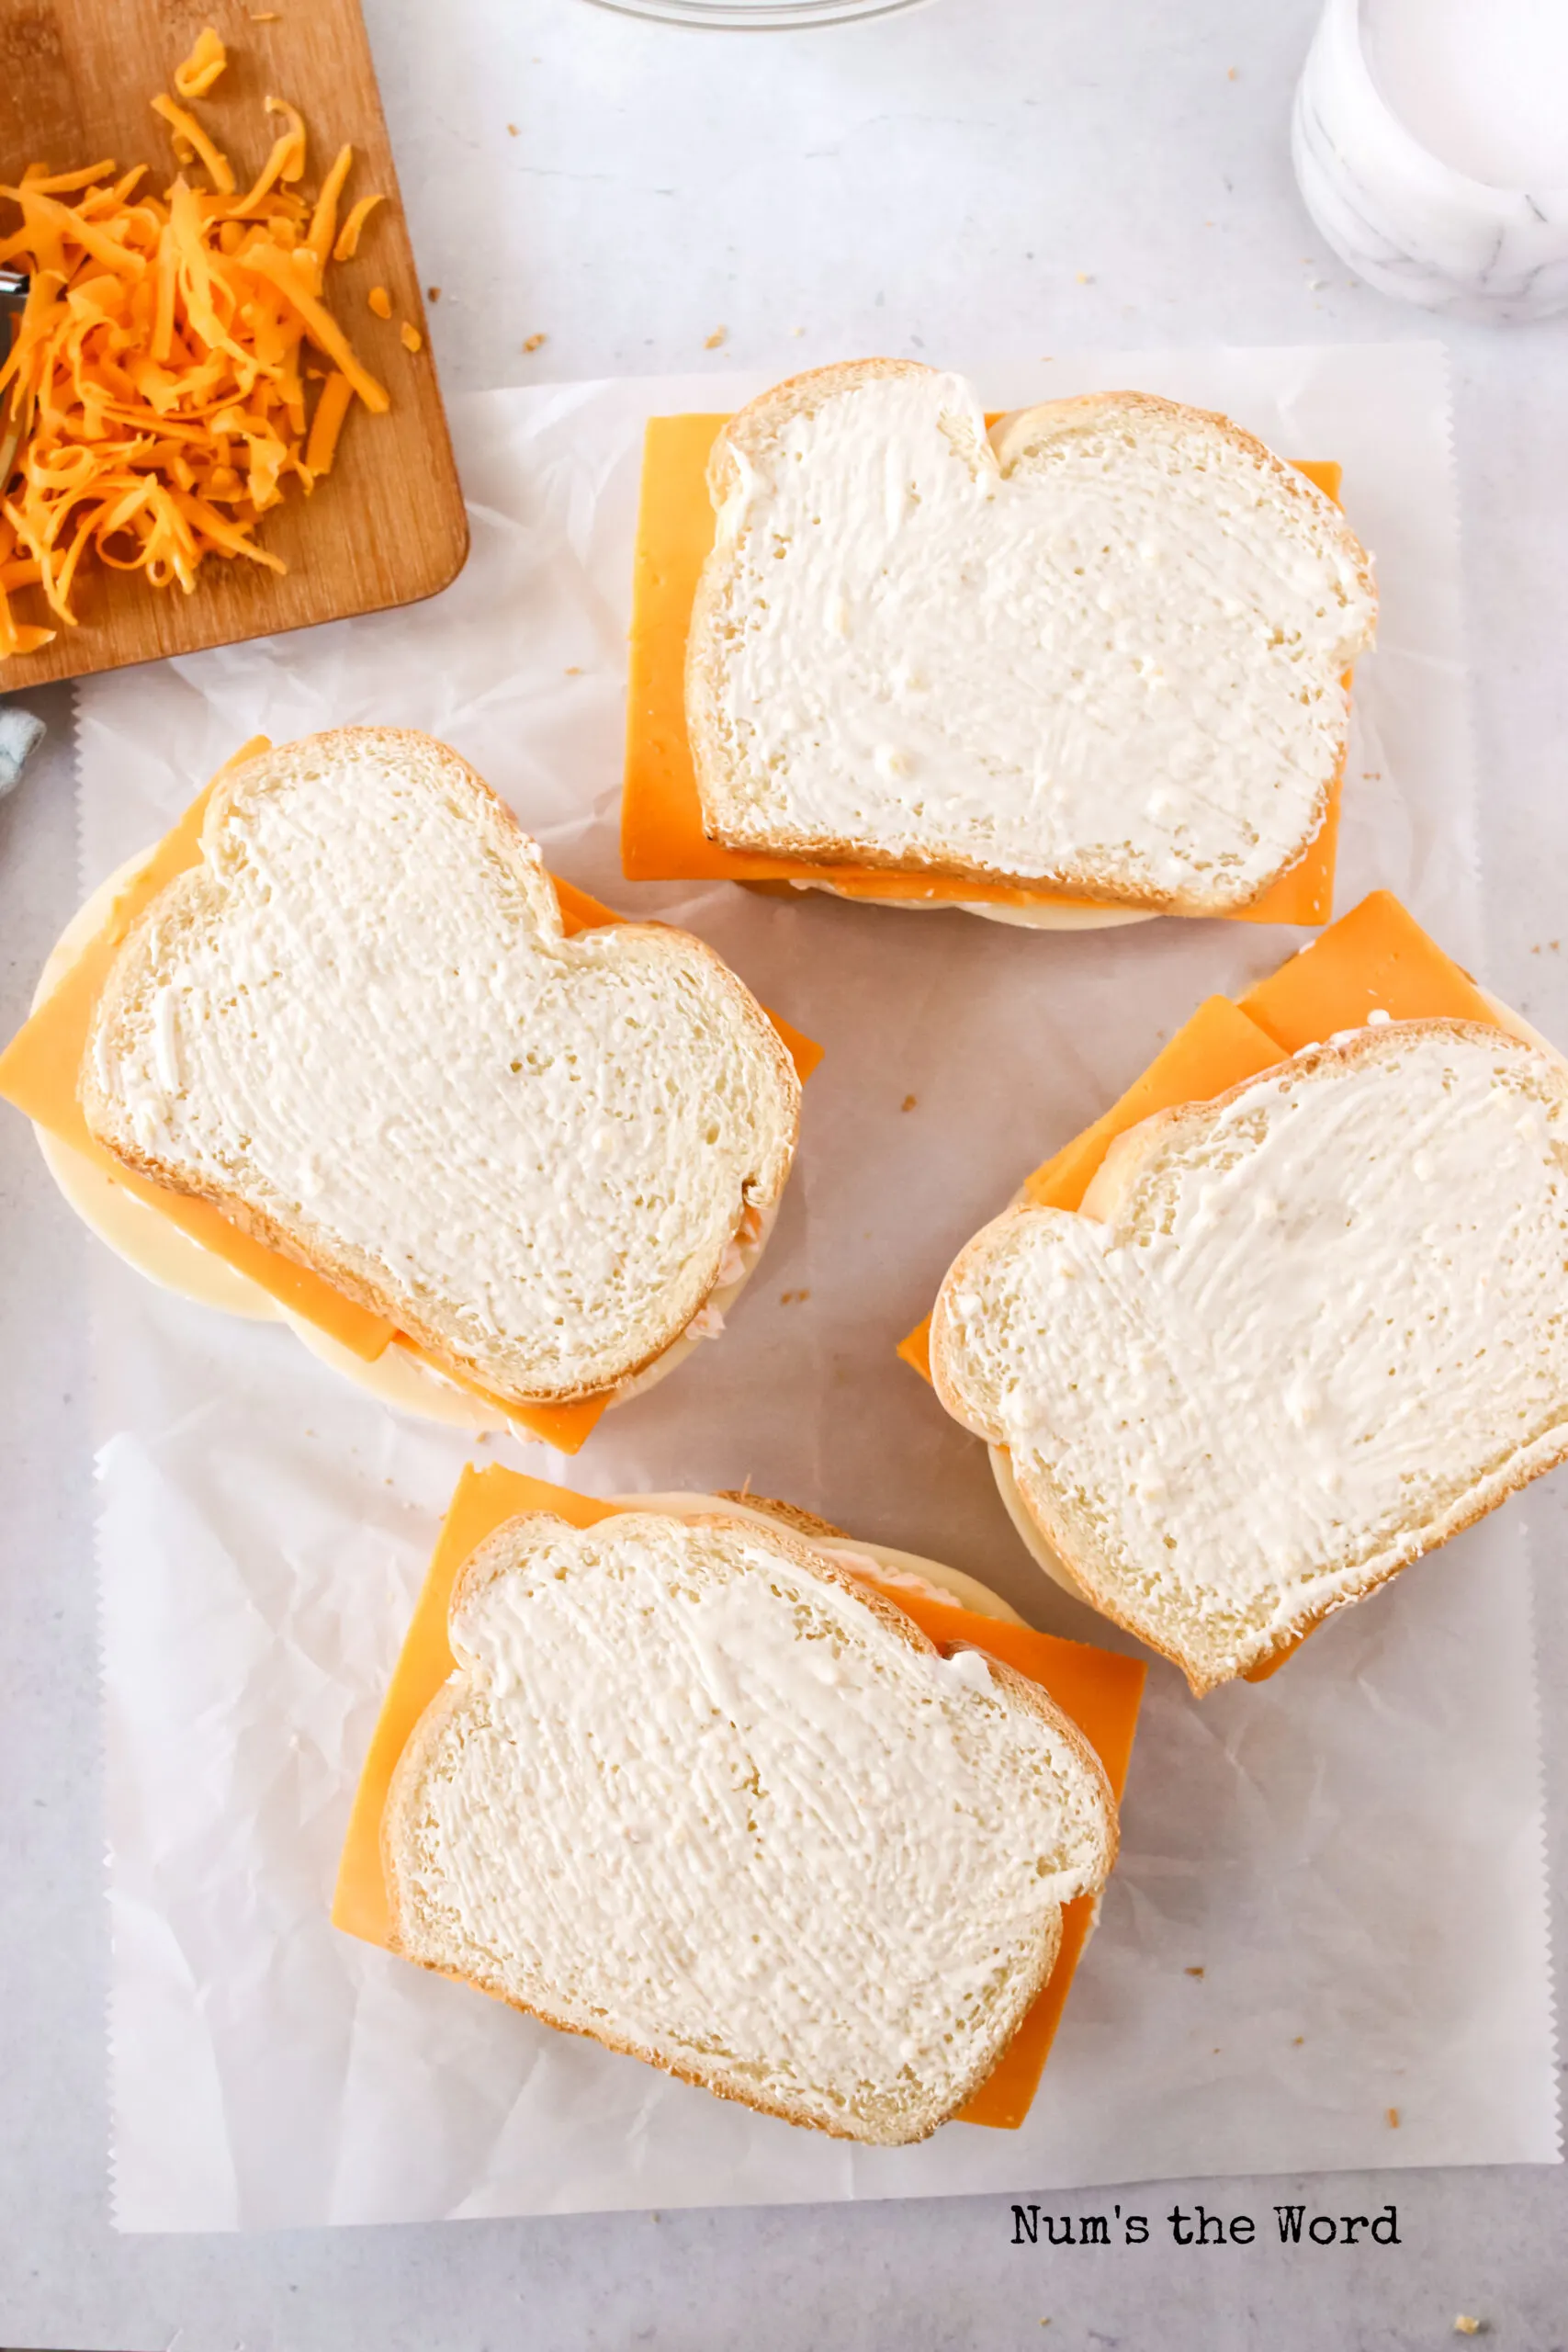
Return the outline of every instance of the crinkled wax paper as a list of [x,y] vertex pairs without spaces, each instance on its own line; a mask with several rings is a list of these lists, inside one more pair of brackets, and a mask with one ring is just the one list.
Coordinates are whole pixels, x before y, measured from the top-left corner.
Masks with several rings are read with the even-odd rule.
[[[751,1485],[982,1576],[1049,1629],[1117,1642],[1032,1567],[995,1498],[984,1453],[893,1353],[960,1243],[1032,1166],[1100,1111],[1202,995],[1239,988],[1301,944],[1295,932],[1182,921],[1052,938],[944,914],[761,899],[728,885],[627,887],[615,837],[631,551],[644,417],[737,403],[758,383],[704,379],[560,386],[461,399],[452,417],[474,528],[468,571],[434,604],[85,683],[79,696],[84,885],[155,837],[240,741],[363,720],[423,727],[449,740],[507,797],[560,873],[626,909],[686,922],[828,1052],[807,1091],[801,1153],[768,1259],[725,1333],[657,1392],[610,1415],[576,1463],[395,1418],[332,1375],[282,1327],[232,1321],[157,1292],[98,1250],[94,1268],[110,1852],[114,2166],[120,2226],[166,2231],[1043,2188],[1160,2176],[1551,2159],[1556,2147],[1525,1498],[1330,1625],[1277,1679],[1193,1702],[1173,1669],[1154,1665],[1125,1805],[1122,1856],[1032,2115],[1017,2134],[953,2124],[910,2151],[858,2151],[723,2103],[334,1933],[326,1914],[353,1786],[443,1509],[464,1458],[492,1453],[596,1491]],[[1483,951],[1447,401],[1440,353],[1412,345],[1115,356],[974,368],[987,406],[1124,383],[1225,409],[1287,455],[1341,459],[1348,514],[1380,560],[1382,642],[1358,675],[1337,904],[1386,883],[1468,964]]]

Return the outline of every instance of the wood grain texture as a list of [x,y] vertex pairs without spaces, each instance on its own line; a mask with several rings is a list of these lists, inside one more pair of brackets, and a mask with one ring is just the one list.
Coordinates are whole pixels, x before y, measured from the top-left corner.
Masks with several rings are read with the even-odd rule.
[[[233,159],[242,187],[267,153],[276,124],[262,108],[268,93],[289,98],[304,112],[310,141],[307,187],[313,189],[342,142],[352,142],[356,157],[344,204],[376,189],[389,199],[369,217],[356,258],[329,272],[328,300],[365,362],[391,392],[391,413],[376,418],[355,404],[345,424],[333,471],[308,501],[297,488],[263,520],[259,538],[290,567],[281,577],[244,560],[207,560],[193,594],[152,590],[137,576],[84,567],[76,603],[82,624],[35,654],[0,662],[0,693],[417,601],[440,590],[458,572],[468,550],[468,526],[428,342],[423,309],[358,0],[0,0],[0,180],[12,182],[35,160],[62,170],[111,157],[123,168],[145,162],[161,188],[176,170],[167,130],[149,106],[209,22],[229,43],[230,67],[197,112]],[[367,292],[378,283],[391,294],[392,319],[382,322],[367,310]],[[403,320],[425,335],[424,350],[411,356],[399,340]],[[18,616],[44,619],[41,598],[17,596]]]

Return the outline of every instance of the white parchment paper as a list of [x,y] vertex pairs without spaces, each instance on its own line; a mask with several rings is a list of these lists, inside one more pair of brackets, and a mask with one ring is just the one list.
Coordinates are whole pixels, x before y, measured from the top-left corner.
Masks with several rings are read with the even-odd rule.
[[[85,683],[78,702],[84,887],[161,832],[239,741],[356,720],[423,726],[448,739],[506,796],[561,873],[627,910],[686,921],[829,1052],[807,1091],[801,1155],[766,1262],[725,1334],[656,1393],[610,1415],[573,1464],[509,1440],[481,1445],[388,1413],[326,1372],[282,1328],[235,1323],[157,1292],[98,1251],[94,1272],[113,1962],[111,2048],[116,2217],[123,2229],[181,2230],[1008,2189],[1235,2172],[1554,2159],[1557,2144],[1525,1498],[1331,1624],[1276,1679],[1193,1702],[1172,1669],[1154,1666],[1124,1810],[1122,1852],[1033,2113],[1018,2134],[951,2125],[917,2150],[856,2151],[724,2104],[335,1934],[326,1913],[354,1783],[444,1508],[463,1459],[495,1453],[590,1491],[751,1485],[981,1576],[1049,1629],[1123,1645],[1039,1576],[1004,1519],[983,1454],[892,1353],[960,1243],[1030,1168],[1100,1112],[1205,992],[1239,989],[1299,944],[1293,932],[1185,922],[1053,938],[943,915],[764,899],[728,886],[626,886],[615,850],[629,577],[642,423],[649,413],[733,404],[761,386],[711,376],[477,395],[452,413],[475,538],[467,572],[434,605]],[[1467,963],[1484,960],[1446,390],[1437,346],[1110,355],[971,368],[988,406],[1125,383],[1224,408],[1289,455],[1341,458],[1348,513],[1380,560],[1382,642],[1359,673],[1337,904],[1386,883]]]

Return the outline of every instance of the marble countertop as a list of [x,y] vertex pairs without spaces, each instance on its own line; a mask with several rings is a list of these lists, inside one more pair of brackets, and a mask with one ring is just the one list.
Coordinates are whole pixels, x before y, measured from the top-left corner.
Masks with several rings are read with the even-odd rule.
[[[1552,1035],[1568,1040],[1568,796],[1560,775],[1568,731],[1568,504],[1560,450],[1568,391],[1568,322],[1504,332],[1438,322],[1356,286],[1316,240],[1295,195],[1287,154],[1291,90],[1313,28],[1310,0],[1068,6],[1064,0],[952,0],[845,28],[752,37],[665,28],[571,0],[366,0],[385,98],[447,389],[640,371],[795,367],[870,349],[930,356],[1225,340],[1245,344],[1439,336],[1451,354],[1486,845],[1490,983]],[[0,2342],[71,2352],[338,2352],[352,2347],[768,2348],[1097,2346],[1393,2352],[1451,2341],[1456,2313],[1479,2316],[1498,2346],[1552,2352],[1568,2312],[1568,2178],[1560,2167],[1145,2188],[1120,2201],[1157,2217],[1146,2246],[1015,2247],[1005,2200],[552,2220],[243,2238],[117,2238],[106,2222],[100,1794],[82,1278],[85,1247],[16,1125],[0,1126],[0,1838],[7,1887],[0,1968]],[[0,815],[0,1034],[8,1034],[76,897],[67,695],[30,696],[51,741]],[[1564,1860],[1568,1745],[1552,1695],[1568,1684],[1568,1602],[1550,1573],[1539,1597],[1554,1864]],[[1400,2245],[1284,2248],[1271,2242],[1273,2205],[1299,2198],[1331,2214],[1398,2207]],[[1252,2246],[1177,2247],[1161,2216],[1201,2197],[1212,2211],[1260,2218]],[[1548,1568],[1568,1535],[1568,1472],[1526,1502]],[[1109,2213],[1113,2195],[1055,2195],[1053,2213]]]

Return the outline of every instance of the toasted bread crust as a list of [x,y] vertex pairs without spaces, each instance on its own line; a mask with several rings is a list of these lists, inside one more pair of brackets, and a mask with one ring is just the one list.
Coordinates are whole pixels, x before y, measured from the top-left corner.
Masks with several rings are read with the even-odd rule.
[[852,1540],[845,1532],[818,1515],[783,1500],[755,1495],[747,1490],[716,1489],[719,1499],[737,1503],[765,1515],[805,1536],[848,1542]]
[[[392,1777],[381,1826],[382,1865],[389,1904],[389,1948],[418,1964],[498,1999],[556,2030],[577,2033],[718,2096],[788,2122],[863,2143],[902,2145],[925,2140],[976,2094],[1001,2060],[1011,2036],[1004,2036],[995,2049],[979,2051],[972,2074],[940,2110],[917,2117],[911,2130],[886,2135],[835,2126],[790,2100],[767,2100],[718,2075],[676,2063],[634,2040],[587,2026],[517,1998],[499,1984],[423,1958],[410,1948],[402,1931],[403,1894],[400,1871],[424,1773],[446,1727],[468,1694],[468,1679],[460,1666],[428,1706],[406,1743]],[[1113,1866],[1119,1841],[1118,1812],[1100,1759],[1082,1733],[1039,1686],[997,1659],[987,1660],[995,1690],[1052,1727],[1102,1791],[1108,1828],[1100,1883]],[[848,1595],[907,1647],[936,1655],[939,1647],[896,1605],[855,1578],[847,1569],[782,1528],[773,1541],[795,1567]],[[551,1520],[548,1513],[525,1513],[497,1528],[462,1566],[454,1584],[448,1614],[455,1622],[469,1600],[511,1565],[513,1532],[531,1519]],[[1060,1948],[1061,1914],[1059,1906],[1049,1922],[1018,2014],[1021,2018],[1048,1982]],[[760,1532],[754,1523],[715,1513],[694,1517],[687,1524],[720,1531],[754,1543]]]

